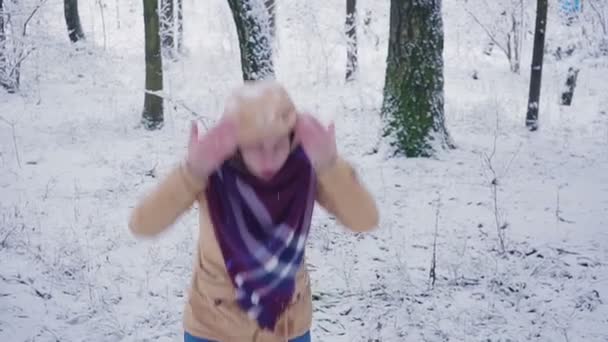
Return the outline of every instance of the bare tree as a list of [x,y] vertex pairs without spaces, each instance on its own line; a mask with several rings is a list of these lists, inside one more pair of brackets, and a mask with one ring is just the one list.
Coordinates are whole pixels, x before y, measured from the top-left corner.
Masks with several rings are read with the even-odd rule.
[[64,15],[67,27],[69,37],[72,42],[76,42],[85,38],[82,28],[79,15],[78,6],[78,0],[64,0]]
[[378,47],[380,43],[380,38],[378,34],[374,32],[371,26],[372,22],[372,15],[373,15],[372,11],[368,9],[368,10],[365,11],[362,22],[363,23],[362,27],[364,36],[368,36],[372,39],[374,43],[374,47]]
[[357,72],[358,66],[357,36],[357,26],[356,22],[357,16],[356,4],[356,0],[346,0],[346,28],[347,50],[346,81],[350,81],[354,79]]
[[181,0],[176,0],[177,2],[177,51],[180,53],[184,52],[183,51],[183,1]]
[[538,116],[540,96],[542,73],[545,39],[548,3],[547,0],[537,0],[537,6],[534,41],[533,54],[531,66],[531,72],[529,96],[526,118],[526,125],[530,131],[534,131],[538,129]]
[[269,17],[269,19],[270,33],[273,40],[273,42],[276,38],[276,1],[274,0],[265,0],[265,5],[267,9]]
[[567,78],[564,91],[562,92],[561,99],[561,104],[566,106],[570,106],[572,102],[573,97],[577,82],[578,74],[580,70],[572,67],[570,67],[568,71]]
[[162,59],[159,28],[158,0],[143,0],[145,36],[145,56],[146,72],[145,83],[146,91],[144,101],[144,106],[142,116],[142,124],[149,130],[162,128],[163,122],[163,100],[156,92],[162,91],[163,87],[163,82]]
[[274,77],[274,66],[272,56],[272,36],[270,22],[270,17],[264,0],[227,0],[229,4],[236,27],[239,41],[243,79],[247,81]]
[[175,46],[175,28],[176,24],[174,6],[174,0],[161,0],[161,12],[162,14],[160,24],[161,22],[161,29],[160,33],[161,37],[163,51],[168,58],[173,58],[174,54]]
[[588,6],[584,14],[583,23],[589,26],[585,33],[590,44],[593,48],[593,53],[603,56],[608,56],[608,2],[601,0],[587,0]]
[[99,12],[101,17],[102,30],[103,36],[103,41],[104,51],[107,47],[107,35],[104,10],[104,5],[101,0],[96,0],[97,4],[99,8]]
[[21,78],[21,65],[36,48],[26,39],[28,25],[38,12],[41,7],[45,4],[47,0],[38,0],[32,8],[29,4],[25,4],[14,0],[3,0],[1,4],[2,29],[0,35],[0,85],[6,89],[9,93],[13,93],[17,92],[20,86]]
[[4,77],[6,73],[7,62],[6,59],[6,54],[5,52],[6,48],[5,41],[6,43],[5,15],[4,4],[4,0],[0,0],[0,85],[6,88]]
[[433,242],[433,248],[432,253],[431,264],[429,274],[429,280],[430,284],[429,289],[433,289],[435,285],[437,277],[437,245],[438,231],[440,214],[441,202],[440,196],[437,200],[437,204],[435,218],[435,226]]
[[574,68],[580,68],[586,58],[595,58],[608,56],[608,1],[600,0],[586,0],[580,8],[565,10],[557,6],[551,6],[548,10],[548,17],[560,17],[562,20],[556,24],[556,30],[558,30],[555,35],[560,37],[559,44],[554,50],[553,54],[558,60],[573,59],[572,63]]
[[521,52],[525,30],[524,15],[525,9],[524,4],[524,0],[512,0],[500,2],[493,1],[489,3],[485,0],[470,1],[469,4],[465,9],[475,22],[484,30],[491,42],[487,54],[491,54],[491,50],[493,46],[498,47],[505,55],[509,61],[510,69],[513,73],[519,73],[521,62]]

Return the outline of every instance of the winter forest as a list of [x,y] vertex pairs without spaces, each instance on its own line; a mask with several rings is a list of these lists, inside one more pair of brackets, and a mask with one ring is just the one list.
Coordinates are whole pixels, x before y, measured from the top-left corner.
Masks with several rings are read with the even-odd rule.
[[334,342],[464,341],[608,341],[608,0],[282,0],[0,0],[0,341],[183,341],[182,316],[196,254],[198,208],[191,209],[158,239],[136,240],[127,227],[130,212],[139,198],[154,187],[185,154],[191,119],[208,128],[219,120],[228,91],[246,80],[276,78],[287,88],[298,109],[309,111],[324,124],[334,123],[338,153],[349,161],[378,204],[380,223],[369,233],[348,232],[327,210],[314,210],[306,252],[313,302],[312,340]]

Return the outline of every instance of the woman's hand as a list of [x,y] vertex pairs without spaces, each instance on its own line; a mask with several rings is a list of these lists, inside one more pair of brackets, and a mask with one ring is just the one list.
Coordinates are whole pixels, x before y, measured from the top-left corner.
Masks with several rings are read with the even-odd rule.
[[300,114],[297,118],[295,130],[295,140],[301,144],[305,152],[311,161],[316,171],[321,172],[333,165],[337,158],[337,148],[335,138],[335,127],[333,123],[326,128],[315,118],[308,114]]
[[233,155],[237,149],[237,127],[233,119],[225,118],[203,135],[199,133],[197,124],[194,120],[191,124],[190,135],[186,159],[186,165],[191,174],[201,181],[205,181],[222,163]]

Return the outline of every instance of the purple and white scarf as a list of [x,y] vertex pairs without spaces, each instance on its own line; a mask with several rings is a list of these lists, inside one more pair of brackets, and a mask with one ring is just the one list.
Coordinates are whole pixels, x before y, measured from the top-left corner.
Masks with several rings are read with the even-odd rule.
[[224,163],[210,178],[206,193],[210,215],[229,275],[236,290],[236,298],[241,308],[263,328],[274,330],[279,317],[286,309],[295,291],[295,276],[303,261],[304,251],[310,227],[316,188],[316,180],[315,173],[308,158],[299,146],[290,155],[281,170],[269,181],[260,180],[231,161]]

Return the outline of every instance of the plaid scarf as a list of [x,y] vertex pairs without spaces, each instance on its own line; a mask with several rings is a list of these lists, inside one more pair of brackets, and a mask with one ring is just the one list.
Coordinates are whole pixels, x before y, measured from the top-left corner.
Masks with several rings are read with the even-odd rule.
[[206,193],[211,218],[228,273],[236,290],[236,297],[240,306],[250,318],[257,321],[260,327],[273,330],[280,316],[286,309],[295,291],[295,276],[303,260],[305,246],[309,231],[314,202],[316,186],[315,174],[310,162],[302,149],[298,147],[289,156],[281,170],[269,181],[260,180],[230,161],[223,164],[210,178]]

